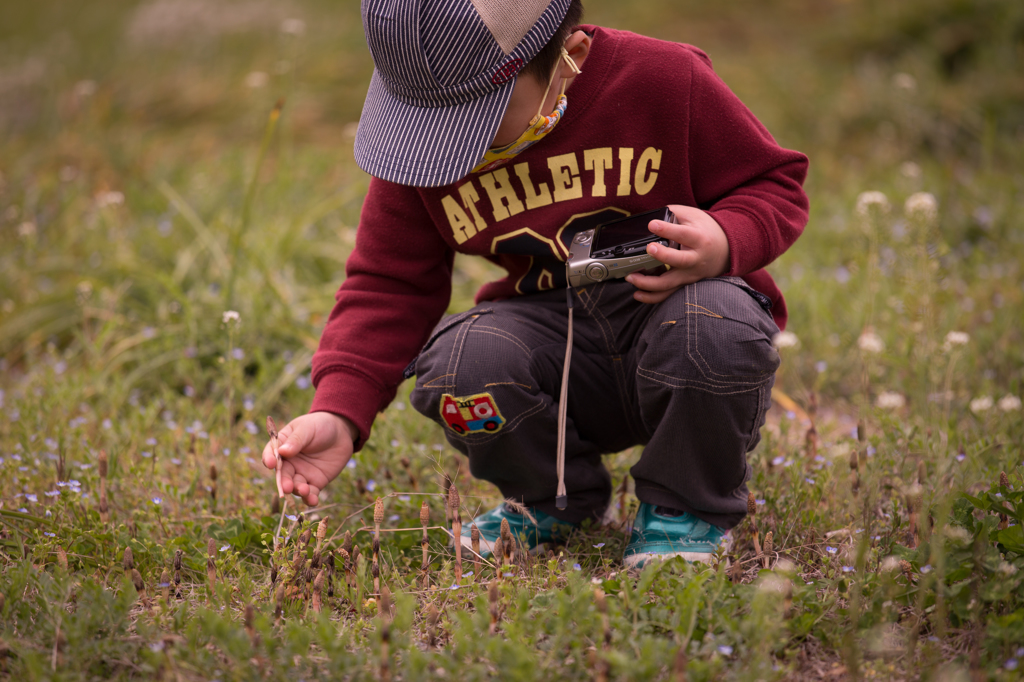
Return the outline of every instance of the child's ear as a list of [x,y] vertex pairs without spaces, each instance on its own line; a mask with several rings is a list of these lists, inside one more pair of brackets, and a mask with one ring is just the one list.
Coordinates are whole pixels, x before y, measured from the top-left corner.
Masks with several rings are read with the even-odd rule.
[[[564,44],[564,48],[568,53],[571,59],[575,62],[578,69],[583,70],[583,65],[589,53],[592,41],[592,37],[581,30],[577,30],[568,37]],[[569,65],[562,62],[559,78],[571,78],[576,75]]]

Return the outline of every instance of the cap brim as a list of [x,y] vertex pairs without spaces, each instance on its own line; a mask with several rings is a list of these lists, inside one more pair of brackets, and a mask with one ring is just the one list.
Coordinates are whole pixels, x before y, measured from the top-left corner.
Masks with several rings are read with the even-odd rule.
[[414,106],[401,101],[388,91],[379,73],[374,70],[357,131],[354,150],[357,164],[370,175],[396,183],[419,187],[433,187],[446,185],[465,177],[479,161],[492,141],[506,109],[514,87],[514,78],[487,94],[468,102],[436,107]]

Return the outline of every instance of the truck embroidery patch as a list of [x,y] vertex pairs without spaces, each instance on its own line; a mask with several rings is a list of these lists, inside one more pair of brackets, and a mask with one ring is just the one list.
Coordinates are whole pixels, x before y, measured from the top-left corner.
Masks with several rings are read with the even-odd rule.
[[492,396],[488,392],[465,397],[456,397],[449,394],[442,395],[440,410],[442,418],[449,428],[461,435],[480,431],[495,432],[499,430],[506,421],[500,412]]

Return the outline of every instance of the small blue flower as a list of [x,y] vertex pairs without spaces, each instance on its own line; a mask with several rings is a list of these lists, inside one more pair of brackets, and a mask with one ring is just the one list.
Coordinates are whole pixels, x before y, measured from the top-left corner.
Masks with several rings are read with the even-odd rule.
[[469,571],[462,576],[465,578],[470,577],[474,575],[474,573],[473,571]]
[[852,566],[843,566],[841,570],[845,573],[849,573],[854,572],[855,568]]
[[33,503],[37,503],[38,501],[37,495],[28,493],[29,494],[25,494],[25,499]]
[[391,522],[396,522],[400,519],[399,515],[395,514],[388,517],[388,521]]
[[377,485],[376,481],[372,479],[371,479],[366,482],[366,487],[367,491],[373,492],[376,489]]
[[785,457],[781,455],[776,457],[771,460],[771,464],[774,466],[781,466],[785,461]]
[[513,577],[513,573],[509,572],[505,572],[504,574],[503,572],[503,577]]
[[963,462],[966,458],[965,454],[959,453],[961,454],[957,454],[955,458],[957,462]]
[[412,498],[408,495],[399,495],[398,498],[401,501],[408,502]]
[[177,458],[173,458],[170,460],[172,464],[177,465],[181,465],[182,461],[181,459]]
[[453,583],[450,587],[449,589],[453,591],[456,590],[457,590],[461,587],[457,583]]
[[828,546],[825,547],[826,551],[831,554],[835,555],[838,551],[838,549],[834,547]]
[[142,457],[147,458],[149,458],[153,457],[152,452],[147,451],[143,451],[140,453]]
[[60,495],[60,491],[58,490],[54,490],[56,491],[46,491],[45,490],[44,495],[48,497],[56,497]]
[[154,497],[153,496],[152,501],[155,505],[159,505],[162,504],[162,498],[160,497]]
[[733,652],[733,647],[726,645],[719,645],[717,648],[720,653],[726,656],[730,656]]
[[930,564],[926,564],[920,568],[920,573],[925,574],[930,573],[933,569],[931,565]]
[[226,544],[219,548],[219,551],[222,552],[228,551],[230,549],[230,545]]
[[599,549],[604,547],[605,545],[605,543],[603,542],[601,543],[600,543],[593,545],[593,547]]
[[147,445],[151,446],[155,446],[157,443],[156,439],[151,437],[152,438],[149,438],[145,441]]
[[47,537],[56,537],[55,533],[49,532],[44,532],[44,535]]
[[289,514],[285,517],[291,521],[296,521],[298,516]]
[[578,562],[573,565],[573,569],[577,571],[581,571],[581,566]]
[[1008,659],[1004,665],[1005,670],[1016,670],[1018,666],[1018,661],[1016,658]]
[[814,485],[815,483],[815,479],[808,477],[806,479],[805,477],[805,482],[811,485]]

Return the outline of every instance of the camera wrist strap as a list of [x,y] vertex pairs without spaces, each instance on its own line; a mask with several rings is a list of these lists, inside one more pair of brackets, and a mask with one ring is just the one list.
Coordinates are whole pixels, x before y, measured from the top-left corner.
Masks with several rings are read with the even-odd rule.
[[568,323],[567,338],[561,385],[558,411],[557,456],[556,463],[558,482],[556,494],[556,509],[563,510],[567,508],[567,493],[565,483],[565,451],[567,408],[567,396],[573,340],[573,297],[572,288],[570,285],[567,289]]

